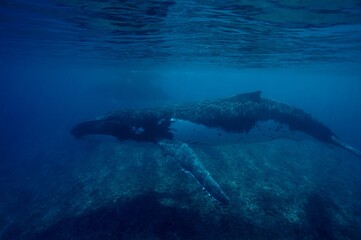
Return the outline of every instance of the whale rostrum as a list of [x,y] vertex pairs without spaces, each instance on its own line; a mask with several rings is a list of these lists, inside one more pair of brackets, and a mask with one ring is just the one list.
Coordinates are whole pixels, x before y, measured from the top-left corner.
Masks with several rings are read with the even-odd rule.
[[110,112],[94,119],[77,124],[70,132],[77,138],[92,134],[110,135],[122,140],[130,140],[156,143],[168,155],[175,159],[183,169],[190,172],[204,189],[219,202],[227,204],[229,199],[218,184],[205,168],[194,151],[187,145],[194,143],[221,143],[230,141],[235,142],[246,142],[266,140],[282,137],[305,135],[326,143],[340,147],[352,153],[361,158],[360,151],[344,143],[326,126],[314,118],[309,114],[298,108],[279,101],[261,97],[261,91],[241,94],[225,98],[173,105],[156,108],[120,110]]

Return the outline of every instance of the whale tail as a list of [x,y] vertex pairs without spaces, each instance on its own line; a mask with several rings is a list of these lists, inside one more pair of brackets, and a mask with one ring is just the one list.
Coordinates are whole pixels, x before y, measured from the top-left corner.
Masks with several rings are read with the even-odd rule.
[[334,143],[344,149],[352,153],[358,157],[361,158],[361,151],[341,141],[341,140],[334,136],[332,136],[332,139],[333,143]]

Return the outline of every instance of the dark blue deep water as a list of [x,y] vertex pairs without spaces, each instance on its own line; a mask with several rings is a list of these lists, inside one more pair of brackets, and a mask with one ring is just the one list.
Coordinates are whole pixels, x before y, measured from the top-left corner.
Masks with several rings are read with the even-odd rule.
[[71,136],[70,129],[77,123],[116,109],[147,107],[225,97],[240,93],[260,90],[264,96],[297,106],[328,126],[341,140],[361,150],[361,2],[357,0],[313,1],[280,0],[238,1],[166,0],[162,1],[94,0],[0,0],[0,239],[332,239],[361,239],[361,159],[341,149],[310,139],[299,141],[284,139],[245,145],[193,146],[195,150],[214,177],[229,195],[232,202],[226,207],[210,201],[189,176],[185,177],[180,168],[162,155],[159,149],[151,144],[119,142],[115,139],[91,137],[80,141]]

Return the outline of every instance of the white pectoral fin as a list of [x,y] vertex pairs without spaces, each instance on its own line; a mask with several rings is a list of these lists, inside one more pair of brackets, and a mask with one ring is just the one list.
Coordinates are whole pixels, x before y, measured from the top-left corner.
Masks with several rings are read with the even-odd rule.
[[174,160],[178,162],[182,168],[192,174],[192,175],[204,189],[206,191],[215,199],[222,204],[229,204],[229,198],[223,191],[219,185],[205,168],[195,152],[185,143],[177,141],[162,140],[157,143],[160,147],[166,154],[171,156]]
[[358,157],[361,158],[361,151],[343,142],[336,137],[334,136],[332,136],[332,138],[333,142],[346,150],[352,153]]

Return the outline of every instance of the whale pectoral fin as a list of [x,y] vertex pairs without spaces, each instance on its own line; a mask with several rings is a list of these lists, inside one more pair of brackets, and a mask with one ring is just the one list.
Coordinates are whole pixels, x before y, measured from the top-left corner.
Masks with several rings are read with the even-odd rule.
[[358,157],[361,158],[361,151],[343,142],[336,137],[334,136],[331,137],[331,138],[334,144],[335,144],[348,151],[352,153]]
[[174,160],[178,162],[183,169],[191,174],[204,189],[206,191],[215,199],[222,204],[229,204],[229,199],[227,195],[223,191],[219,185],[205,168],[195,152],[185,143],[177,141],[162,140],[157,143],[159,147],[163,150],[165,154],[171,156]]

